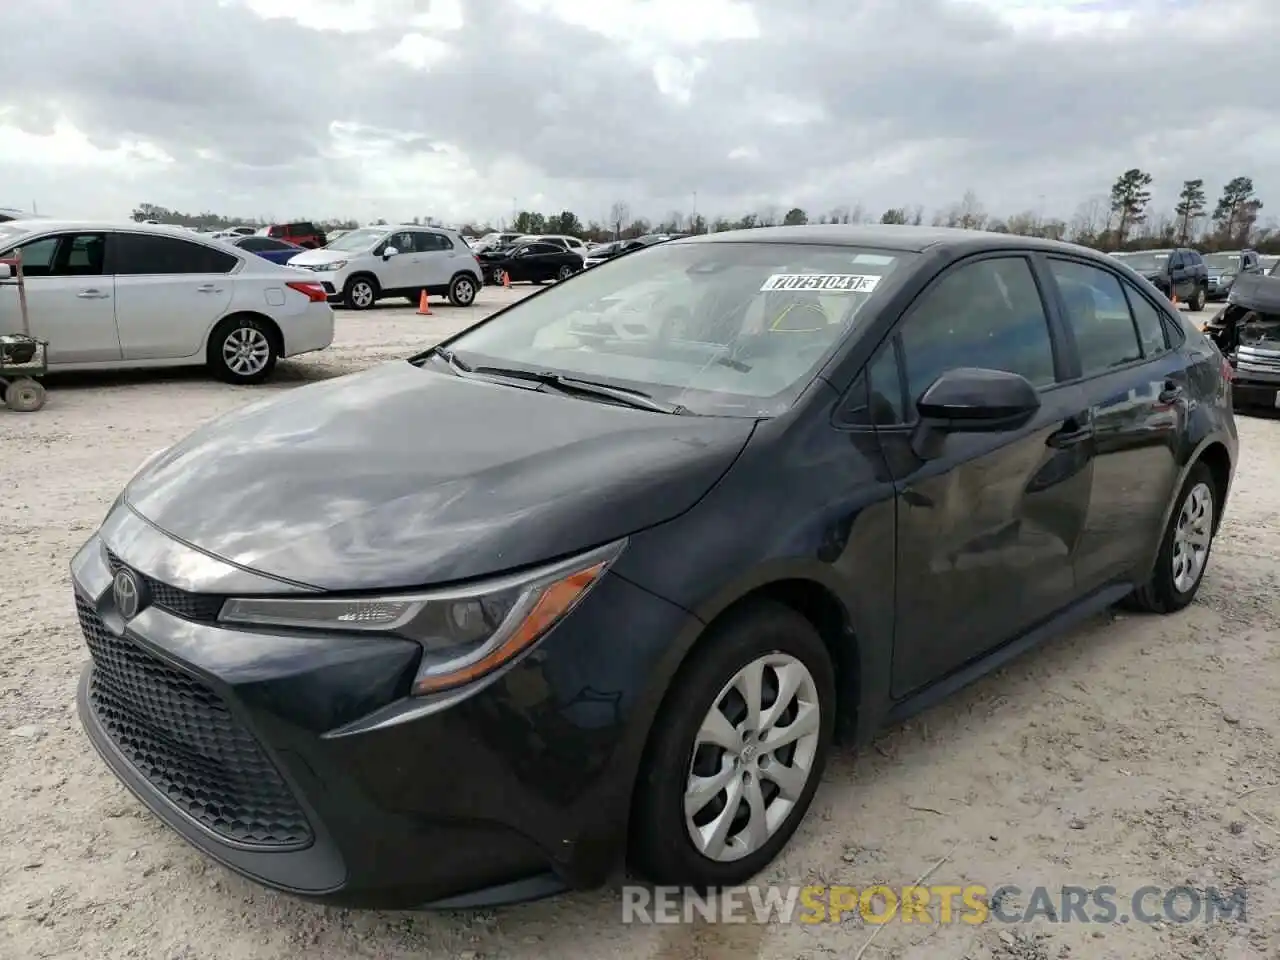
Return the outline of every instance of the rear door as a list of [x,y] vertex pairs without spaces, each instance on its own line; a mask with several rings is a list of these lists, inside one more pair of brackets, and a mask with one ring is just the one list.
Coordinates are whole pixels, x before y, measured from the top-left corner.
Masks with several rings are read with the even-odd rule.
[[1093,436],[1088,446],[1092,463],[1089,508],[1076,557],[1077,580],[1082,591],[1089,591],[1118,578],[1128,577],[1155,541],[1178,476],[1179,425],[1188,414],[1189,386],[1182,355],[1171,347],[1171,335],[1161,308],[1119,274],[1096,263],[1055,255],[1043,261],[1080,366],[1074,371],[1088,407]]
[[[113,361],[121,359],[121,347],[116,324],[114,283],[104,272],[106,234],[99,232],[68,232],[35,239],[17,249],[22,257],[30,334],[48,342],[47,357],[50,364],[64,364]],[[20,304],[16,284],[0,285],[0,332],[21,332]]]
[[116,315],[124,360],[179,359],[201,354],[213,323],[220,319],[232,300],[235,280],[232,275],[241,262],[232,252],[176,237],[143,233],[120,232],[108,234],[107,267],[115,275]]
[[[1029,255],[1003,253],[971,258],[949,268],[917,298],[871,364],[879,434],[896,488],[897,544],[893,694],[897,698],[925,686],[1053,615],[1077,597],[1072,557],[1087,513],[1090,482],[1082,440],[1087,436],[1079,387],[1061,383],[1065,348],[1046,308]],[[962,367],[998,369],[1022,374],[1038,389],[1041,410],[1023,427],[996,433],[956,433],[945,436],[938,456],[924,461],[911,446],[920,395],[945,371]]]
[[416,231],[415,236],[415,248],[419,254],[422,274],[425,286],[442,287],[448,284],[452,277],[458,263],[457,252],[451,239],[446,235],[432,231]]

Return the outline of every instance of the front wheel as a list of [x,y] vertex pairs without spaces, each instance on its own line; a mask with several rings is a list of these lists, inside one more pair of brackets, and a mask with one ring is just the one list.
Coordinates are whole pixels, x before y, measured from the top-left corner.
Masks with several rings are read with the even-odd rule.
[[1155,613],[1171,613],[1182,609],[1191,603],[1199,589],[1207,566],[1217,522],[1216,488],[1211,471],[1204,462],[1197,462],[1192,468],[1180,492],[1164,535],[1151,579],[1127,598],[1125,605],[1131,609]]
[[776,857],[798,827],[819,784],[834,723],[835,683],[833,662],[820,636],[808,620],[784,605],[759,601],[714,626],[677,677],[656,720],[637,787],[630,858],[653,883],[708,888],[743,884]]
[[558,270],[556,278],[558,282],[562,282],[570,278],[574,272],[573,268],[568,265],[563,265]]
[[348,309],[361,310],[369,309],[375,304],[378,294],[376,283],[371,277],[359,276],[349,279],[344,288],[343,300]]
[[448,298],[453,305],[461,307],[469,307],[474,303],[477,293],[476,280],[470,274],[459,274],[452,279],[448,292]]
[[208,345],[208,364],[211,371],[218,379],[235,384],[255,384],[265,381],[271,374],[279,356],[275,334],[262,320],[248,316],[227,318],[215,328]]

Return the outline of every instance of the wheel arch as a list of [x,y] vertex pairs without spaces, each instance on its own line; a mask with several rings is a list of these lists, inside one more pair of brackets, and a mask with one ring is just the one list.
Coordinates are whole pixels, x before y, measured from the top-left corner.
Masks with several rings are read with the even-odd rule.
[[223,325],[232,320],[242,318],[249,318],[259,322],[266,328],[278,357],[285,358],[285,344],[282,330],[277,322],[267,314],[253,310],[239,309],[228,313],[213,323],[206,335],[205,342],[205,353],[207,357],[214,348],[213,336]]

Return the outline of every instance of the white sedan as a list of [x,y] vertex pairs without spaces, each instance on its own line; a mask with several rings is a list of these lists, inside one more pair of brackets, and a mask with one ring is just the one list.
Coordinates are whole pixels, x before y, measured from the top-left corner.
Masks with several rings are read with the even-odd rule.
[[[278,359],[327,348],[334,337],[334,316],[323,287],[311,275],[181,228],[133,223],[109,224],[39,219],[0,223],[0,261],[21,255],[30,334],[48,342],[47,357],[51,371],[204,365],[218,378],[240,385],[267,380]],[[12,282],[0,284],[0,334],[22,332],[18,290]],[[0,266],[0,273],[12,273],[12,268]]]

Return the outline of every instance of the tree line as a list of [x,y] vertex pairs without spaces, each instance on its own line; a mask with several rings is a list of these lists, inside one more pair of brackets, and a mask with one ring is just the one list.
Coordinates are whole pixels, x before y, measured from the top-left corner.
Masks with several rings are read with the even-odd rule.
[[[663,219],[633,217],[627,202],[614,202],[606,220],[584,220],[568,209],[555,214],[521,210],[510,220],[455,224],[464,235],[479,236],[492,231],[508,230],[526,234],[566,234],[596,241],[633,238],[649,233],[704,233],[769,226],[820,223],[926,224],[1064,240],[1104,250],[1138,250],[1189,244],[1206,251],[1252,247],[1264,253],[1280,253],[1280,230],[1274,223],[1258,225],[1263,202],[1257,197],[1251,177],[1236,176],[1225,184],[1211,210],[1204,179],[1184,180],[1175,204],[1168,211],[1151,207],[1153,176],[1137,167],[1121,172],[1107,192],[1081,202],[1070,220],[1048,217],[1033,209],[1006,216],[992,215],[973,191],[967,191],[960,200],[926,216],[923,206],[891,207],[877,217],[861,205],[840,206],[815,214],[798,207],[771,207],[735,218],[669,212]],[[264,218],[236,218],[214,213],[187,214],[151,204],[140,204],[131,216],[137,221],[150,220],[210,230],[236,225],[262,226]],[[314,221],[327,230],[355,228],[355,220]],[[413,224],[441,225],[435,218],[414,216]]]

